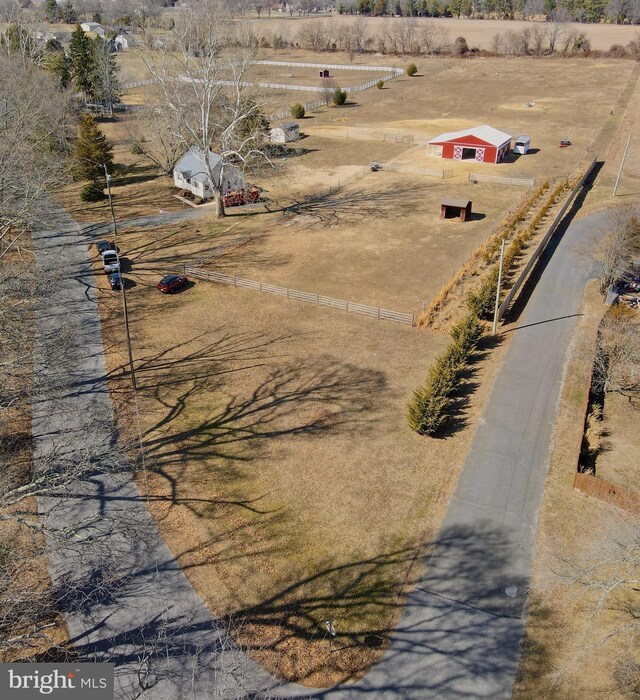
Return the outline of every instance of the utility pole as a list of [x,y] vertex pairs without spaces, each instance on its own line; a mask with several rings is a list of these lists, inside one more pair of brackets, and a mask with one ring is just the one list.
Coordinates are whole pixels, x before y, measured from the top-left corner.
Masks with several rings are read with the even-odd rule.
[[[124,278],[120,272],[121,282],[121,286],[125,331],[128,353],[131,380],[134,393],[137,391],[137,387],[132,349],[130,332],[128,314],[128,310]],[[103,164],[104,168],[109,201],[113,224],[114,245],[116,248],[116,252],[118,252],[117,245],[117,225],[110,186],[111,176],[108,172],[106,164]]]
[[622,159],[613,190],[612,196],[615,197],[616,193],[623,170],[624,165],[626,158],[631,139],[631,135],[629,135]]
[[500,301],[500,295],[502,279],[503,265],[505,245],[505,240],[503,239],[501,243],[501,248],[499,266],[497,286],[494,312],[493,327],[493,336],[497,333],[498,316]]

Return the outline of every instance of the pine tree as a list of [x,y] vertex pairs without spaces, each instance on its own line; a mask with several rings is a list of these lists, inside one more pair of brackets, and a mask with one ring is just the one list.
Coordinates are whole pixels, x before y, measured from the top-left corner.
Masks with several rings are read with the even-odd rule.
[[44,57],[43,68],[59,77],[60,83],[60,88],[65,89],[69,84],[70,80],[69,63],[69,59],[65,56],[64,51],[46,51]]
[[112,116],[113,112],[113,103],[118,102],[122,92],[121,84],[118,76],[120,69],[116,61],[116,57],[111,51],[108,43],[97,36],[92,42],[92,52],[94,60],[93,70],[91,76],[91,94],[92,98],[107,105]]
[[72,173],[77,180],[90,180],[96,182],[99,178],[104,177],[104,164],[109,171],[113,166],[113,150],[91,114],[84,114],[80,123],[73,158]]
[[58,6],[56,0],[45,0],[44,6],[45,16],[48,22],[53,23],[57,23],[60,18],[60,14]]
[[68,0],[67,1],[62,8],[62,12],[61,13],[63,20],[66,24],[75,24],[78,20],[78,16],[76,11],[71,2]]
[[71,36],[69,43],[70,73],[72,82],[75,88],[83,92],[87,98],[91,93],[92,82],[91,77],[94,71],[94,55],[92,42],[82,29],[79,23]]

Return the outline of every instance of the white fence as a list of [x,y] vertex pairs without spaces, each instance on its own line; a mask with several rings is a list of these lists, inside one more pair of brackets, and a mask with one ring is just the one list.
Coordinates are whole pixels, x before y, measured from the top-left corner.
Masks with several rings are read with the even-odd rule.
[[[394,79],[403,75],[404,71],[398,68],[383,66],[348,66],[336,64],[323,64],[296,62],[290,62],[261,60],[250,62],[254,64],[263,65],[271,65],[325,69],[360,71],[380,71],[386,73],[380,77],[361,85],[342,88],[348,93],[357,93],[374,87],[380,80],[384,82]],[[258,87],[262,88],[305,92],[320,93],[325,91],[324,87],[261,82],[253,82],[243,81],[239,83],[233,81],[219,80],[217,84],[228,86],[233,86],[238,84],[243,87]],[[125,90],[153,84],[156,80],[150,79],[141,81],[125,83],[121,86]],[[326,100],[322,99],[304,105],[306,111],[311,111],[326,104]],[[272,121],[291,117],[290,110],[284,110],[270,116]],[[181,76],[182,81],[187,79]]]
[[191,266],[185,265],[184,270],[185,275],[240,288],[250,289],[264,293],[268,293],[291,300],[306,302],[321,306],[344,311],[348,313],[356,313],[380,320],[385,320],[413,326],[415,315],[351,302],[327,296],[302,291],[231,275],[205,270]]
[[381,166],[382,170],[391,171],[408,174],[414,174],[435,177],[442,179],[447,179],[453,177],[453,170],[449,169],[438,169],[422,168],[414,166],[406,166],[398,164],[384,163]]
[[503,176],[498,176],[482,174],[470,173],[468,178],[470,182],[477,183],[482,182],[507,185],[531,187],[535,184],[535,178],[522,178]]

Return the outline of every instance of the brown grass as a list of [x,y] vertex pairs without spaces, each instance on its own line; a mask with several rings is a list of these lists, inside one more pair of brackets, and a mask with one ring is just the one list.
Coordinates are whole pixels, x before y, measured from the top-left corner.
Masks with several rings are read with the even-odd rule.
[[[407,397],[444,341],[395,326],[271,298],[265,295],[199,282],[195,287],[172,297],[164,297],[143,283],[128,291],[146,457],[150,470],[140,485],[156,498],[151,512],[193,584],[216,614],[234,612],[245,622],[240,641],[272,671],[314,686],[361,675],[381,653],[400,613],[404,595],[419,573],[423,546],[435,533],[471,438],[473,422],[488,394],[490,381],[471,399],[463,419],[466,426],[453,441],[424,440],[410,434],[403,417]],[[128,379],[123,375],[122,330],[118,296],[106,290],[104,276],[97,277],[106,338],[110,339],[108,362],[115,375],[111,388],[118,405],[127,399]],[[330,656],[322,620],[335,617],[338,634]],[[478,380],[491,378],[495,365],[478,367]],[[126,431],[134,422],[125,418],[120,427]],[[129,242],[124,233],[121,246],[125,252]]]

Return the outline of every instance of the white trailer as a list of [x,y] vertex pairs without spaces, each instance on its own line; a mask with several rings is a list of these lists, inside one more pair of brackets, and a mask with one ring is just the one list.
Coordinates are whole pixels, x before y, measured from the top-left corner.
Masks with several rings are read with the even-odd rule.
[[515,142],[513,148],[513,152],[517,154],[524,155],[529,151],[531,143],[531,137],[527,135],[521,135],[516,137]]

